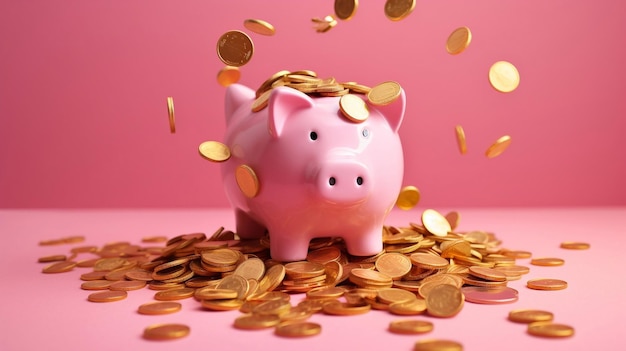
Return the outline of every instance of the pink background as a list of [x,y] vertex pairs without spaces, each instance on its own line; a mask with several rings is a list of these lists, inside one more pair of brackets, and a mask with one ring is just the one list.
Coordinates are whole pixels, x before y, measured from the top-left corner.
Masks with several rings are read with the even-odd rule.
[[[310,18],[333,14],[333,0],[318,1],[96,1],[68,0],[60,1],[4,1],[0,13],[0,207],[162,207],[227,206],[217,165],[200,158],[196,147],[205,140],[221,140],[224,131],[223,98],[225,89],[216,83],[216,74],[222,66],[214,49],[219,36],[230,29],[243,29],[244,18],[263,18],[276,26],[276,36],[266,37],[249,32],[256,46],[252,61],[242,68],[242,83],[255,88],[278,69],[313,69],[321,76],[373,85],[388,80],[396,80],[405,88],[409,101],[401,136],[405,148],[406,168],[404,183],[417,186],[422,192],[422,206],[533,206],[626,205],[624,146],[626,103],[624,83],[626,76],[626,3],[619,1],[533,0],[419,1],[413,13],[401,22],[390,22],[383,14],[384,1],[362,1],[355,17],[324,34],[314,33]],[[520,87],[509,95],[492,90],[486,76],[491,64],[502,59],[514,63],[522,74]],[[463,25],[470,27],[474,38],[468,50],[457,57],[445,53],[445,41],[452,30]],[[501,156],[490,160],[483,155],[487,147],[504,133],[513,136],[512,146]],[[459,155],[454,135],[455,124],[464,126],[468,140],[468,155]],[[175,97],[177,134],[169,134],[165,97]]]

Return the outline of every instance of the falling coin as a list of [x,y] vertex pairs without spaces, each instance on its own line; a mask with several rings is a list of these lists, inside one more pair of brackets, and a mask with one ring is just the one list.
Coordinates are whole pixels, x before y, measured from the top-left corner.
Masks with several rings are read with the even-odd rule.
[[353,94],[349,94],[341,96],[339,103],[340,109],[344,116],[353,122],[360,123],[364,121],[368,118],[369,114],[368,108],[363,99]]
[[190,329],[188,326],[181,324],[155,324],[157,325],[152,325],[144,329],[143,337],[150,340],[165,340],[181,338],[186,336],[190,333]]
[[240,165],[235,172],[236,181],[239,187],[243,194],[249,198],[253,198],[258,194],[259,188],[259,180],[256,174],[252,168],[246,165]]
[[471,41],[472,37],[471,30],[467,27],[460,27],[453,31],[449,36],[446,43],[446,49],[449,54],[455,55],[459,54],[465,50],[469,45]]
[[506,135],[501,137],[497,140],[487,149],[485,155],[489,158],[493,158],[500,155],[502,153],[508,148],[511,143],[511,137],[508,135]]
[[231,66],[239,67],[249,62],[253,54],[254,49],[252,41],[246,33],[234,30],[225,33],[218,39],[217,46],[217,53],[220,60],[225,64]]
[[241,75],[240,70],[236,67],[230,66],[226,66],[218,72],[217,79],[218,83],[222,86],[226,87],[239,81]]
[[320,33],[324,33],[328,31],[337,25],[337,21],[330,15],[324,17],[324,19],[315,18],[311,19],[314,24],[314,29],[316,29],[316,32]]
[[244,26],[251,31],[262,35],[271,36],[275,34],[275,30],[274,26],[267,22],[259,19],[246,19],[244,22]]
[[512,64],[506,61],[498,61],[492,65],[489,71],[489,80],[493,88],[500,92],[506,93],[511,92],[517,88],[520,82],[520,76],[518,71],[516,67]]
[[357,10],[358,6],[358,0],[335,0],[334,6],[334,10],[337,17],[342,20],[350,20],[355,14]]
[[416,0],[387,0],[385,4],[384,11],[387,18],[393,21],[399,21],[407,17],[414,9],[416,4]]
[[461,125],[457,125],[455,128],[457,142],[459,150],[461,154],[466,154],[467,150],[465,132],[464,134],[464,130]]
[[546,337],[569,337],[574,335],[574,328],[568,325],[562,324],[558,324],[550,322],[535,322],[528,325],[528,333],[535,336]]
[[217,162],[222,162],[227,160],[231,157],[230,149],[225,145],[220,142],[214,141],[205,141],[199,145],[199,151],[200,155],[210,161]]
[[175,123],[174,104],[173,97],[167,97],[167,102],[169,121],[170,131],[171,133],[175,133]]
[[378,105],[387,105],[393,102],[400,96],[401,92],[401,86],[396,82],[392,81],[388,81],[380,84],[374,87],[368,92],[367,97],[369,101],[373,104]]
[[396,206],[403,210],[409,210],[416,206],[419,201],[421,196],[419,190],[414,186],[407,186],[402,189],[401,190],[399,195],[396,201]]

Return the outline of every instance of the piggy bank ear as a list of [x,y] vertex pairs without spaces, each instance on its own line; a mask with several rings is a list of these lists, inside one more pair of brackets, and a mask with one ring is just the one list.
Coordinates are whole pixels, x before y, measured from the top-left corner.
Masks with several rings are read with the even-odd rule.
[[314,106],[313,100],[305,94],[292,88],[284,87],[278,87],[273,89],[268,102],[269,113],[268,122],[268,128],[271,135],[276,138],[280,137],[288,118],[296,111]]
[[239,84],[232,84],[227,87],[225,98],[225,114],[227,123],[238,108],[244,103],[255,99],[255,92],[251,89],[243,85]]
[[406,104],[406,97],[405,93],[403,89],[401,89],[399,97],[391,103],[387,105],[378,105],[374,107],[381,112],[393,131],[397,133],[403,120],[405,112]]

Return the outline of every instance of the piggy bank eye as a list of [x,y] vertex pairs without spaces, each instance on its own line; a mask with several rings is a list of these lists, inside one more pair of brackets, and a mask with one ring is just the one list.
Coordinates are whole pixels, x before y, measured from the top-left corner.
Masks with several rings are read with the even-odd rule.
[[369,130],[366,128],[364,128],[361,133],[364,138],[368,138],[370,134]]
[[318,136],[316,132],[315,131],[311,131],[309,136],[311,140],[315,141],[316,139],[317,141]]

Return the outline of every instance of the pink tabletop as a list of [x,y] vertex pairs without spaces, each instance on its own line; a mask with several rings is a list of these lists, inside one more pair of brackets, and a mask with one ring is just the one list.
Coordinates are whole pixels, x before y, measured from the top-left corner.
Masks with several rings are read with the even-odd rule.
[[[520,280],[510,282],[509,286],[519,291],[519,301],[510,304],[490,305],[466,303],[462,311],[454,318],[436,318],[425,315],[414,317],[434,322],[434,331],[423,335],[396,335],[387,331],[389,322],[400,318],[383,311],[372,311],[363,315],[340,317],[317,314],[309,319],[322,325],[321,335],[299,339],[276,337],[271,330],[243,331],[232,328],[233,320],[241,313],[237,311],[221,312],[205,311],[195,299],[182,300],[183,310],[170,315],[150,316],[137,314],[137,306],[153,300],[154,291],[147,289],[131,291],[125,300],[109,303],[90,303],[86,299],[90,292],[80,289],[79,275],[90,270],[82,267],[63,274],[41,274],[44,264],[37,263],[37,257],[55,254],[67,254],[72,246],[39,246],[38,241],[79,234],[86,236],[86,241],[77,245],[99,245],[115,241],[139,243],[142,237],[150,235],[173,235],[201,231],[211,234],[219,225],[234,229],[234,219],[230,210],[118,210],[104,211],[62,210],[0,210],[0,232],[3,236],[4,251],[0,271],[3,282],[0,292],[0,350],[170,350],[174,349],[265,350],[379,350],[383,349],[412,350],[415,341],[427,338],[444,338],[461,342],[466,350],[564,350],[619,349],[625,308],[624,291],[626,284],[620,268],[621,240],[626,208],[581,208],[475,209],[461,210],[461,230],[492,230],[503,242],[503,248],[532,251],[533,257],[558,257],[565,260],[565,265],[557,267],[531,266],[528,259],[517,260],[519,264],[529,266],[532,270]],[[527,334],[525,325],[507,321],[509,311],[523,308],[544,309],[554,313],[556,322],[575,327],[574,337],[559,339],[538,338]],[[162,342],[149,341],[142,338],[144,327],[157,323],[183,323],[191,327],[191,332],[186,338]],[[568,288],[560,291],[538,291],[525,287],[527,280],[540,277],[556,278],[568,281]],[[393,212],[387,222],[394,225],[405,225],[410,221],[419,222],[420,209],[406,212]],[[591,243],[591,249],[583,251],[560,249],[561,241],[583,241]],[[304,296],[296,293],[291,299],[297,302]]]

